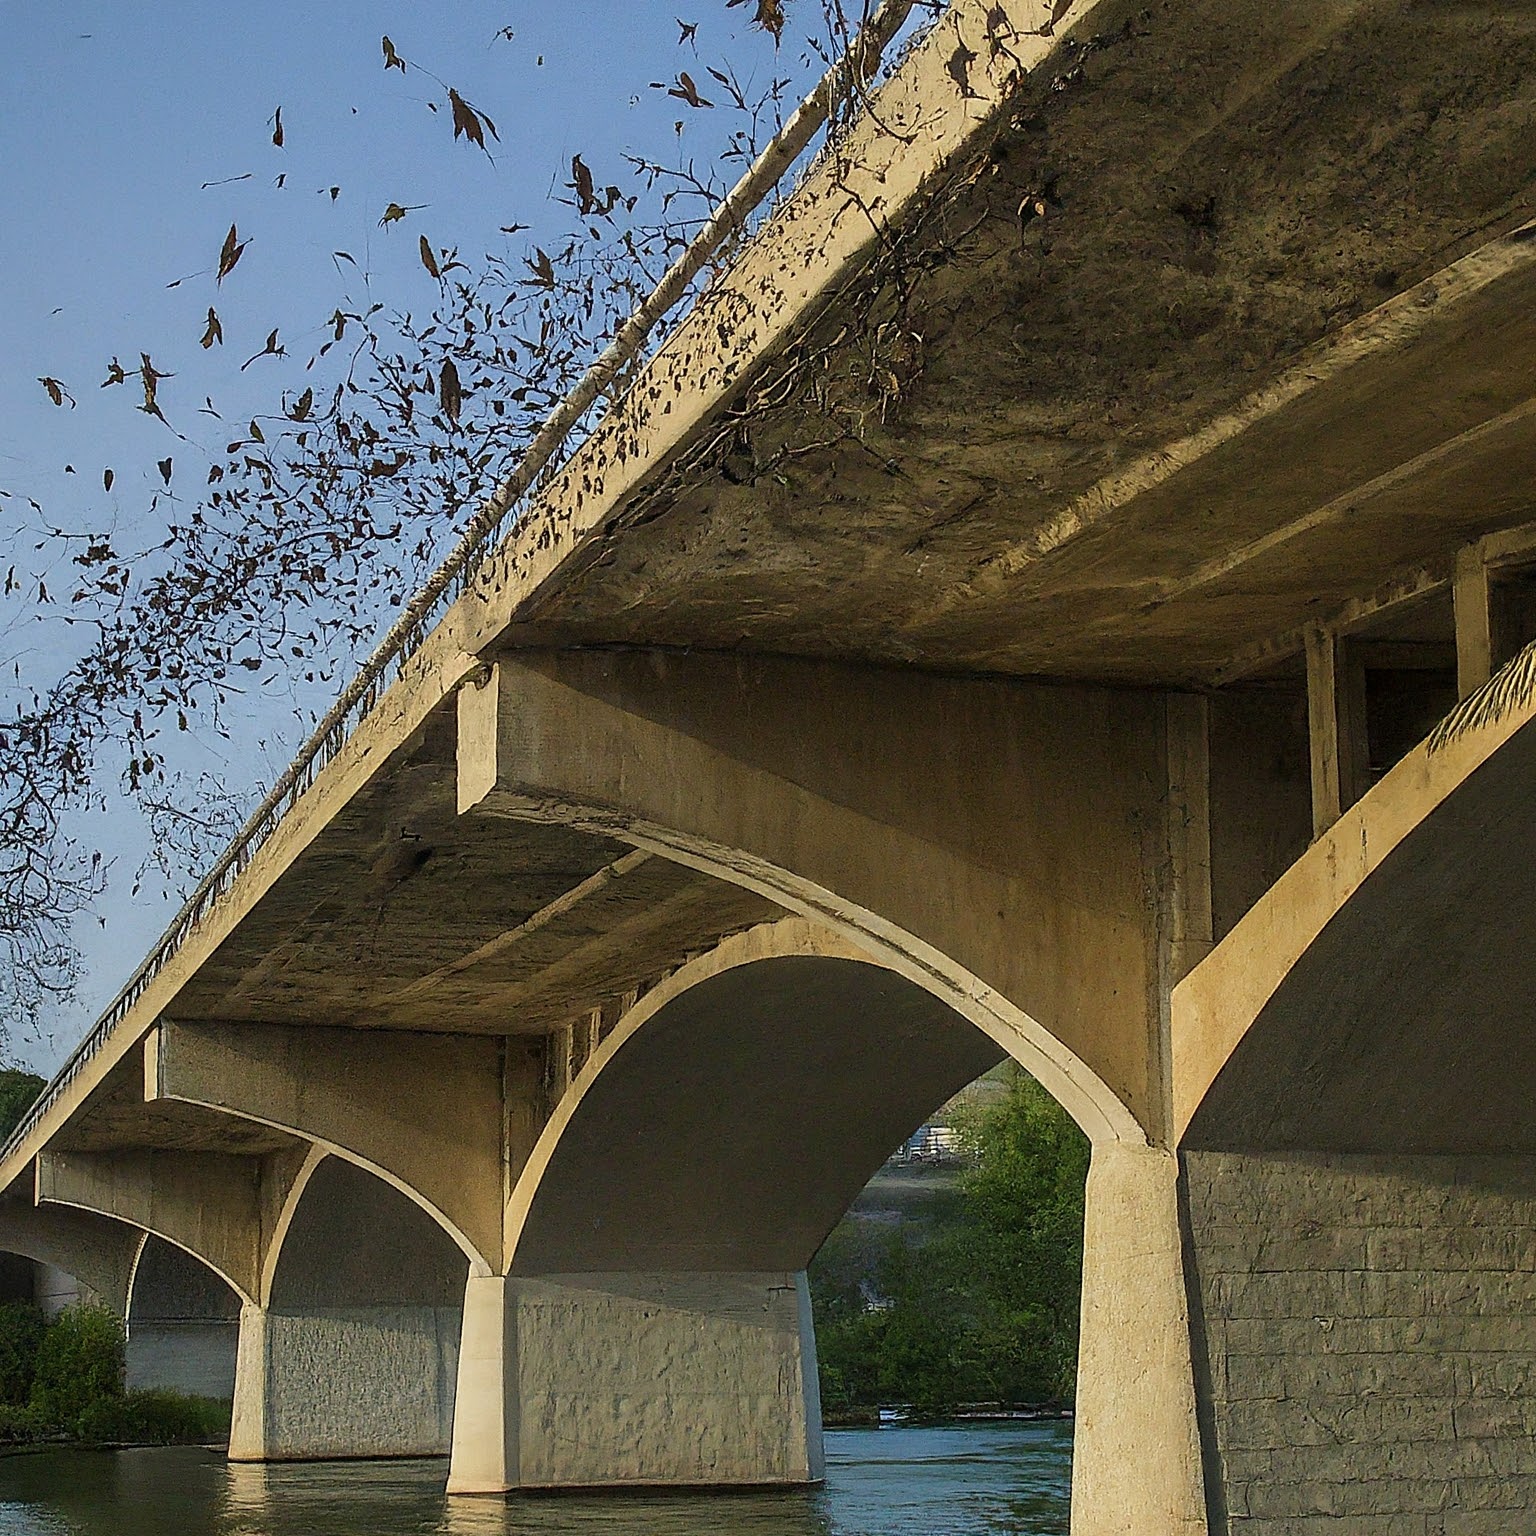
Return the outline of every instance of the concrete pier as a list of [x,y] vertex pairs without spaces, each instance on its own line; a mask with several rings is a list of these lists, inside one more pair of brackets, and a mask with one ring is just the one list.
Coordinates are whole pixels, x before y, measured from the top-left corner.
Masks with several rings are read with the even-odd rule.
[[449,1492],[479,1493],[521,1488],[645,1486],[750,1486],[815,1482],[823,1475],[820,1415],[808,1294],[804,1274],[572,1274],[470,1281]]

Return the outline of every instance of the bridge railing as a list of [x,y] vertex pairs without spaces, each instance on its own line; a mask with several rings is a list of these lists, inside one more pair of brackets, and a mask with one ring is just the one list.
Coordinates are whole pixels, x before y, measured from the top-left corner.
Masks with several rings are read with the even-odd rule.
[[605,391],[642,350],[664,318],[681,302],[708,261],[742,229],[832,118],[839,101],[860,90],[906,22],[917,0],[881,0],[843,57],[834,63],[769,143],[645,300],[635,309],[574,389],[552,410],[516,466],[473,517],[449,555],[411,599],[295,757],[189,897],[151,951],[66,1060],[0,1149],[0,1163],[9,1161],[90,1060],[101,1050],[192,931],[229,891],[270,836],[345,743],[509,531],[521,504]]

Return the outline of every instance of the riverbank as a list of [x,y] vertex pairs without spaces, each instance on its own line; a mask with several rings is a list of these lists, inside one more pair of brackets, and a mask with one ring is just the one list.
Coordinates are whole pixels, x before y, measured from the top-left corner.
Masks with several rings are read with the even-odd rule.
[[231,1414],[230,1402],[161,1390],[127,1390],[125,1383],[125,1342],[122,1321],[99,1307],[73,1306],[49,1319],[35,1304],[18,1302],[0,1305],[0,1446],[202,1445],[227,1440]]
[[861,1429],[906,1426],[938,1429],[978,1424],[1071,1421],[1074,1415],[1071,1407],[1051,1404],[1037,1406],[963,1405],[953,1411],[937,1416],[926,1415],[910,1405],[850,1408],[823,1412],[823,1424],[826,1429]]

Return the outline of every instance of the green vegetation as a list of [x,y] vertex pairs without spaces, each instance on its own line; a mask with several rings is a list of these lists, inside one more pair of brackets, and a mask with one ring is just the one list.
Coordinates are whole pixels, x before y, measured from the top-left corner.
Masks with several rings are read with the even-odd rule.
[[1027,1074],[1013,1072],[1000,1099],[968,1111],[959,1129],[969,1160],[953,1192],[930,1203],[927,1222],[876,1223],[856,1212],[834,1231],[810,1268],[824,1408],[830,1422],[866,1416],[881,1404],[906,1404],[922,1416],[943,1417],[965,1404],[1067,1405],[1073,1397],[1082,1260],[1083,1200],[1089,1153],[1087,1140],[1057,1104]]
[[103,1309],[85,1306],[70,1307],[49,1322],[31,1302],[0,1305],[0,1444],[62,1439],[93,1443],[126,1442],[160,1444],[210,1441],[228,1435],[229,1404],[160,1391],[126,1392],[124,1385],[124,1332],[120,1320]]
[[0,1068],[0,1140],[9,1135],[45,1086],[44,1080],[35,1074],[12,1068]]

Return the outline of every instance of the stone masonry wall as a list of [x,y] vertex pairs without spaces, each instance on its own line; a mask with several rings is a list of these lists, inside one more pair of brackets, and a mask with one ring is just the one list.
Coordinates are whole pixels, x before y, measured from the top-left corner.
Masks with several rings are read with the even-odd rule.
[[1183,1154],[1192,1309],[1213,1533],[1227,1536],[1510,1536],[1536,1530],[1536,1158],[1191,1154]]

